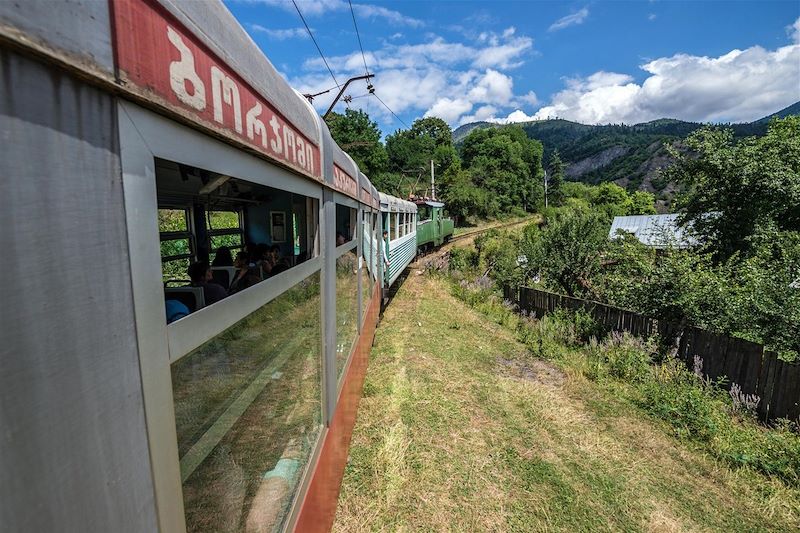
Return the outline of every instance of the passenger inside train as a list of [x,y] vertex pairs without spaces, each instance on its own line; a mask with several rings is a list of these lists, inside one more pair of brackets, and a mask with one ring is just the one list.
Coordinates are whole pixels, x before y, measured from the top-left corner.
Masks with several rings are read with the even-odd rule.
[[[265,185],[167,160],[156,159],[156,178],[162,269],[165,299],[180,302],[192,313],[267,280],[317,255],[319,246],[317,234],[318,200]],[[354,225],[354,218],[345,207],[340,218],[337,209],[337,220],[345,232]],[[172,323],[186,315],[172,314]]]

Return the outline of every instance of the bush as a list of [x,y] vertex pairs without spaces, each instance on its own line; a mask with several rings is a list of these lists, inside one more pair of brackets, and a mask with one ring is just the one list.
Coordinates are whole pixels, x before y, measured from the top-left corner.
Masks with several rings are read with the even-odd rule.
[[589,377],[596,380],[609,376],[631,383],[645,381],[649,376],[651,370],[652,356],[655,352],[655,343],[643,341],[627,333],[612,332],[602,343],[591,341],[589,345]]
[[708,443],[718,430],[720,414],[724,407],[719,398],[719,392],[710,387],[704,386],[698,377],[686,369],[682,362],[671,358],[652,370],[652,378],[641,385],[641,397],[636,402],[648,412],[668,422],[675,430],[678,436],[692,438]]
[[465,272],[476,267],[478,260],[478,253],[473,249],[464,247],[460,248],[456,247],[451,250],[450,253],[449,267],[451,271]]

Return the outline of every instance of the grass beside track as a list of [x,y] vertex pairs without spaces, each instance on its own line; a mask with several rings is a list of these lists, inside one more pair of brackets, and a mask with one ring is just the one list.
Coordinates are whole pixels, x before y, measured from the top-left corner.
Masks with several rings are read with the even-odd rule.
[[780,492],[782,485],[744,469],[733,470],[671,437],[667,426],[650,420],[576,372],[534,358],[507,328],[493,323],[452,296],[445,281],[412,272],[391,303],[378,330],[346,468],[334,532],[383,531],[792,531],[798,528],[795,496]]

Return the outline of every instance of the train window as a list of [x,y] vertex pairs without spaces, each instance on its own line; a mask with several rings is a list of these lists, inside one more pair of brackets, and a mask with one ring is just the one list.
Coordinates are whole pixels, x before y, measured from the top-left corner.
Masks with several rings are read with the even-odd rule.
[[224,247],[228,248],[234,254],[244,248],[243,230],[242,217],[243,219],[242,210],[207,210],[206,217],[208,231],[210,258],[213,261],[219,248]]
[[336,359],[337,375],[340,380],[358,332],[357,322],[358,310],[357,290],[358,286],[358,262],[355,248],[345,252],[337,258],[336,265],[336,320],[337,352]]
[[[156,159],[156,177],[162,250],[162,270],[167,300],[179,300],[187,309],[174,303],[179,312],[175,319],[236,293],[292,268],[317,254],[317,200],[264,185],[162,159]],[[189,267],[194,262],[209,265],[208,273],[194,272],[195,280],[190,280]],[[202,290],[193,292],[179,287],[190,284]],[[225,246],[231,255],[222,256],[219,252]]]
[[186,272],[193,255],[192,235],[189,228],[188,210],[164,208],[158,210],[158,217],[162,263],[162,280],[165,282],[176,279],[186,279]]
[[355,237],[357,210],[353,208],[340,204],[336,204],[336,222],[337,246],[352,241]]
[[319,270],[171,365],[171,375],[187,531],[281,531],[304,470],[321,433],[322,423],[321,390],[321,348],[320,275]]

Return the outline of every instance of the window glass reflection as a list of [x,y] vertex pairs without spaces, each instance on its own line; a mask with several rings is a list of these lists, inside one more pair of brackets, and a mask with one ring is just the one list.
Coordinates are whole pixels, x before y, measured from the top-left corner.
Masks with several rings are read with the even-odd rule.
[[321,427],[320,372],[321,323],[319,279],[317,272],[172,365],[173,393],[187,527],[188,531],[272,531],[280,528],[285,520],[303,470],[310,457]]

